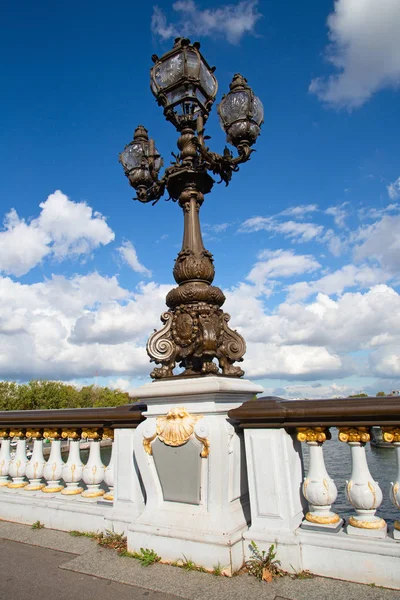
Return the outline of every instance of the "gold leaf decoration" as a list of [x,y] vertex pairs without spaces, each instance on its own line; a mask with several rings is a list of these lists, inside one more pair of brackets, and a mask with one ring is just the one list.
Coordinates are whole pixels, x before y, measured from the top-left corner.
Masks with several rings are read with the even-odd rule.
[[70,439],[75,440],[80,438],[79,430],[75,429],[76,428],[72,429],[64,428],[62,430],[61,437],[64,439]]
[[301,442],[317,442],[322,443],[331,438],[330,434],[329,429],[325,427],[298,427],[297,430],[297,439]]
[[167,445],[177,447],[185,444],[193,433],[195,425],[202,416],[189,414],[185,407],[176,407],[171,409],[165,417],[157,417],[157,423],[156,432],[158,439]]
[[346,443],[351,442],[365,443],[370,441],[370,428],[364,427],[339,427],[339,432],[338,436],[339,440]]
[[26,436],[27,438],[38,439],[42,438],[43,433],[42,430],[38,429],[27,429],[26,432]]
[[99,433],[99,429],[97,428],[83,428],[82,431],[82,438],[85,439],[89,439],[96,440],[100,438],[101,437],[101,433]]
[[385,442],[390,443],[400,443],[400,427],[382,427],[383,438]]
[[203,418],[203,415],[191,415],[186,408],[182,407],[175,407],[168,412],[166,416],[161,416],[157,418],[156,427],[156,433],[152,436],[143,438],[143,444],[145,451],[150,455],[152,455],[151,443],[157,438],[165,444],[174,447],[185,445],[193,434],[203,445],[201,453],[201,458],[207,458],[210,450],[210,444],[208,438],[204,438],[194,433],[195,426],[198,421]]
[[45,429],[43,433],[43,437],[46,439],[52,439],[56,440],[56,439],[60,438],[60,431],[57,429]]
[[113,440],[114,438],[114,430],[110,428],[105,428],[103,429],[102,438],[104,440]]

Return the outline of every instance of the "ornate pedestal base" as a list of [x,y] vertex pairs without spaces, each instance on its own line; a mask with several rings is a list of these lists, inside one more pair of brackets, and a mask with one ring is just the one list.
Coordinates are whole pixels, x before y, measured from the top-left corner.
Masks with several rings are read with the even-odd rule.
[[134,396],[148,403],[147,419],[137,428],[134,439],[135,456],[147,497],[147,503],[142,513],[130,526],[128,532],[128,549],[152,548],[165,560],[172,562],[186,557],[200,566],[211,569],[219,563],[229,574],[241,568],[244,559],[242,537],[249,523],[249,506],[243,436],[238,434],[227,418],[227,412],[263,390],[249,381],[210,376],[205,378],[179,379],[148,384],[135,392]]

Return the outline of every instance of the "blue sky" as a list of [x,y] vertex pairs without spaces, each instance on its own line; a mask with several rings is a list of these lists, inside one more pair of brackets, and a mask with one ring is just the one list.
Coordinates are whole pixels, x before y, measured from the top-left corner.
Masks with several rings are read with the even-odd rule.
[[[23,2],[2,7],[0,51],[3,58],[0,101],[1,161],[0,197],[3,226],[0,232],[0,377],[4,379],[57,378],[82,383],[94,381],[130,389],[146,380],[150,367],[144,347],[147,336],[158,325],[166,293],[173,282],[171,269],[182,238],[182,218],[178,206],[162,201],[154,207],[136,204],[117,157],[139,123],[147,127],[167,165],[176,141],[175,129],[165,121],[148,87],[152,54],[167,52],[177,34],[200,40],[203,54],[216,71],[219,87],[217,103],[236,71],[245,75],[264,105],[265,121],[251,161],[241,167],[228,188],[216,186],[201,208],[206,247],[214,253],[217,275],[214,282],[225,290],[232,325],[242,332],[248,343],[246,375],[263,383],[267,392],[289,397],[334,396],[365,390],[371,393],[399,389],[400,363],[399,229],[400,169],[399,158],[400,6],[397,0],[365,1],[360,4],[352,0],[296,2],[165,2],[151,4],[93,2],[61,4]],[[211,149],[221,152],[226,142],[214,109],[207,125]]]

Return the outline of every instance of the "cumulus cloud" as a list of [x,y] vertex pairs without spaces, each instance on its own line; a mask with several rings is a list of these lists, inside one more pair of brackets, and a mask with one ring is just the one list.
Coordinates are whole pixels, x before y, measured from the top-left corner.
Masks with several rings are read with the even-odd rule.
[[303,300],[319,292],[330,295],[342,294],[344,290],[351,288],[367,289],[371,286],[386,282],[391,279],[390,274],[378,268],[374,268],[367,265],[356,266],[352,264],[348,264],[316,280],[309,282],[300,282],[289,285],[287,289],[288,293],[288,301],[294,301]]
[[360,261],[366,259],[370,260],[374,259],[379,262],[382,267],[395,275],[400,272],[400,238],[399,234],[400,222],[400,215],[384,215],[382,219],[368,226],[363,228],[356,234],[355,239],[356,243],[354,253],[355,260]]
[[319,99],[331,106],[353,108],[361,106],[378,90],[389,87],[398,87],[400,83],[400,3],[396,0],[335,0],[334,11],[328,17],[329,38],[330,42],[327,48],[326,55],[327,61],[336,69],[336,73],[327,77],[319,77],[312,80],[308,91],[317,95]]
[[116,277],[102,277],[97,272],[88,275],[69,278],[58,276],[42,282],[29,285],[13,281],[6,277],[0,279],[0,377],[23,380],[31,378],[43,378],[68,380],[96,376],[139,376],[148,374],[150,367],[145,348],[145,344],[148,334],[159,325],[159,316],[163,310],[168,286],[149,285],[139,287],[133,294],[120,286]]
[[96,212],[84,202],[76,203],[68,199],[68,197],[58,190],[49,196],[46,201],[40,204],[41,212],[38,217],[28,222],[18,216],[17,212],[13,209],[7,214],[4,220],[4,230],[0,232],[0,270],[5,274],[20,276],[24,275],[38,264],[48,255],[58,260],[63,260],[68,257],[88,254],[94,249],[101,245],[106,245],[114,239],[114,234],[107,224],[105,218],[100,213]]
[[263,286],[269,280],[273,280],[277,278],[285,278],[300,274],[312,272],[320,268],[321,265],[310,255],[297,255],[291,250],[284,250],[281,249],[274,251],[265,250],[259,253],[258,260],[246,278],[251,282],[259,286]]
[[151,24],[152,33],[164,40],[179,36],[197,35],[202,36],[218,36],[225,37],[231,44],[237,44],[245,34],[254,33],[256,23],[262,16],[258,9],[258,0],[244,0],[236,4],[228,4],[213,8],[201,10],[193,0],[177,0],[172,6],[176,22],[169,22],[165,14],[158,6],[154,6]]
[[238,232],[249,233],[263,230],[273,233],[281,234],[295,242],[308,242],[321,235],[324,229],[323,226],[308,222],[287,221],[279,222],[272,217],[267,217],[257,216],[247,219],[240,227]]
[[387,190],[390,198],[393,200],[400,198],[400,177],[398,177],[395,181],[391,183],[387,186]]
[[119,252],[124,261],[136,272],[141,273],[150,278],[152,274],[151,271],[141,264],[138,258],[137,253],[133,245],[130,241],[125,241],[118,249]]

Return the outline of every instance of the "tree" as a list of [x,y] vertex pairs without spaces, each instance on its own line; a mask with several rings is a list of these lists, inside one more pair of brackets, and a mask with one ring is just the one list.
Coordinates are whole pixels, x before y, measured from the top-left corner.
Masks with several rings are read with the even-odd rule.
[[377,397],[386,396],[385,392],[381,391],[379,391],[376,395]]
[[0,410],[27,410],[50,409],[82,408],[99,407],[109,407],[123,405],[130,402],[129,394],[118,389],[113,390],[109,388],[94,385],[84,386],[80,390],[72,385],[57,381],[33,380],[25,384],[18,384],[14,382],[0,381]]
[[349,395],[348,398],[354,398],[369,397],[368,394],[364,393],[359,393],[357,394]]

